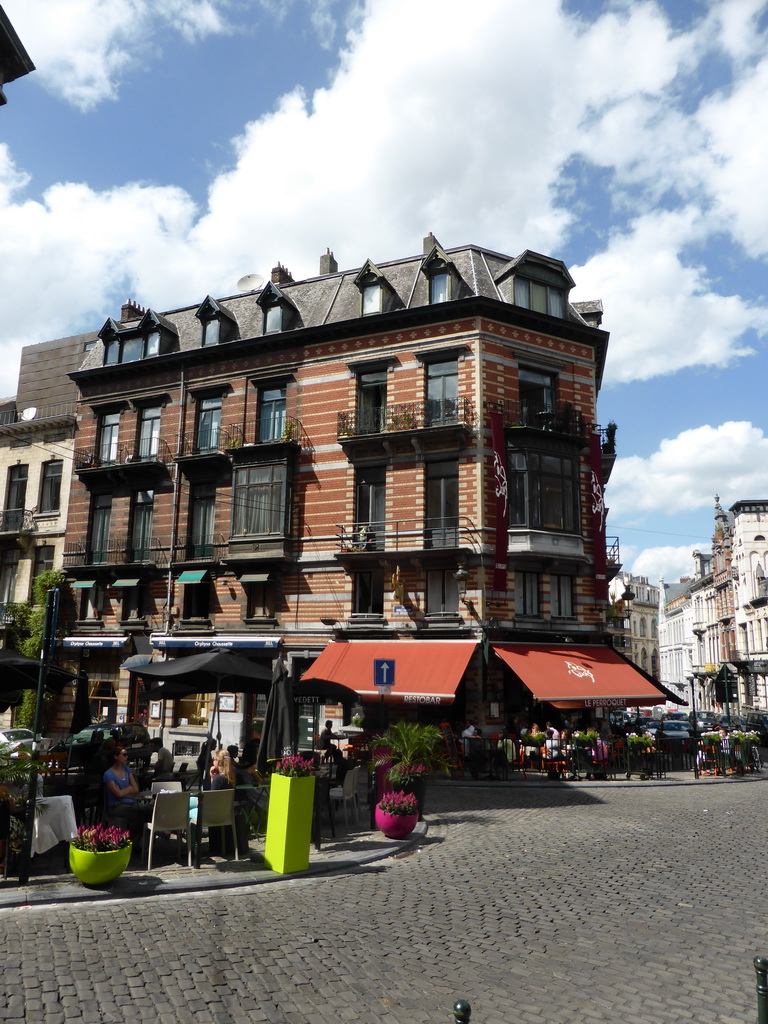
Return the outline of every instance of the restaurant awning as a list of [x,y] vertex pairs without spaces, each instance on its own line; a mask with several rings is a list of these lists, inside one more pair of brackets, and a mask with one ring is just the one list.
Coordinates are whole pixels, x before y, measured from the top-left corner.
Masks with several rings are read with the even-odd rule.
[[648,676],[610,647],[602,645],[578,646],[570,642],[558,645],[493,644],[493,650],[521,680],[537,700],[549,703],[560,709],[598,707],[621,708],[665,701],[668,694]]
[[391,692],[385,695],[384,700],[389,703],[448,705],[453,703],[456,690],[476,647],[477,641],[418,641],[414,640],[388,641],[353,640],[345,642],[330,642],[300,680],[323,679],[341,684],[355,691],[363,700],[379,700],[381,692],[374,682],[375,666],[385,661],[391,663],[388,678],[395,677]]

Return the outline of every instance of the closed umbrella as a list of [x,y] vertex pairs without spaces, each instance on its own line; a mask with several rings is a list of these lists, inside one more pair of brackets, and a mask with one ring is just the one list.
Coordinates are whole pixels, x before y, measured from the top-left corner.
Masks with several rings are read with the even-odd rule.
[[296,734],[293,687],[284,657],[278,656],[273,665],[272,684],[267,705],[257,760],[257,770],[262,773],[266,771],[269,761],[275,761],[294,752],[296,745]]

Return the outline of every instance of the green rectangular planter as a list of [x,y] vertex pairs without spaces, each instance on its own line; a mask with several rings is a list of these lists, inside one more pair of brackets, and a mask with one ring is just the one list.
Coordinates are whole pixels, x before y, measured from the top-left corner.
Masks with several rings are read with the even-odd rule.
[[265,866],[278,873],[291,873],[308,869],[312,826],[315,780],[312,776],[297,778],[273,775],[271,779],[264,858]]

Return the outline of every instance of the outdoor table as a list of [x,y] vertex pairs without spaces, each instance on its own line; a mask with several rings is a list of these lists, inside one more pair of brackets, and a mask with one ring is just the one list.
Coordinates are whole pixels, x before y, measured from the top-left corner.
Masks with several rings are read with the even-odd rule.
[[77,835],[77,825],[72,798],[69,796],[41,797],[37,802],[40,813],[35,812],[31,851],[33,855],[43,853],[57,845],[61,841],[69,841]]

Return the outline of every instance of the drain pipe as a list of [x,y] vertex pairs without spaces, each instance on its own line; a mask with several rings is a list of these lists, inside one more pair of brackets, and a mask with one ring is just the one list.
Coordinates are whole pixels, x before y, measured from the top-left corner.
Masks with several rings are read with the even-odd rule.
[[[179,466],[177,461],[174,466],[171,526],[169,560],[167,582],[166,605],[165,626],[164,631],[166,635],[170,632],[171,620],[171,609],[174,590],[173,583],[173,564],[178,527],[179,509]],[[184,371],[183,366],[180,371],[179,412],[177,428],[177,453],[179,452],[182,438],[185,413],[185,388]]]

